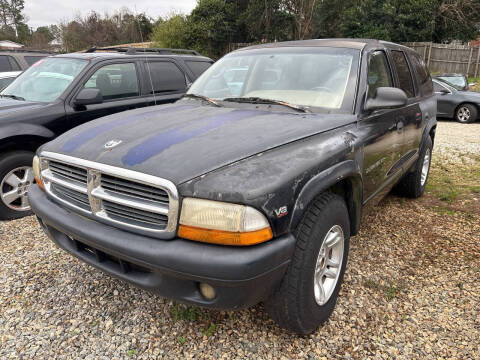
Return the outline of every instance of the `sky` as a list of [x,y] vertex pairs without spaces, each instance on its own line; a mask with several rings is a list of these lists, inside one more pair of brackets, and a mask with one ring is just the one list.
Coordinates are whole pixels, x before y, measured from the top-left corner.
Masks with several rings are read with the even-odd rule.
[[174,11],[188,13],[196,6],[196,0],[137,0],[133,1],[119,0],[25,0],[25,7],[24,12],[27,18],[27,24],[34,29],[40,26],[55,24],[66,20],[70,20],[78,14],[85,15],[94,10],[102,14],[106,12],[110,14],[123,7],[127,7],[133,12],[140,13],[144,12],[149,16],[155,19],[159,16],[164,16]]

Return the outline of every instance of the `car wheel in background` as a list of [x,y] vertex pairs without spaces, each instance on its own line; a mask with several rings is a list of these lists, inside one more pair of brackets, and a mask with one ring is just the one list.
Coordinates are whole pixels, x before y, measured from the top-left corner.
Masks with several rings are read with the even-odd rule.
[[474,105],[468,104],[461,104],[457,109],[455,114],[455,118],[458,122],[465,123],[470,123],[476,121],[478,113],[477,109]]
[[329,318],[334,309],[343,278],[348,256],[350,231],[348,211],[344,201],[341,197],[330,192],[326,192],[315,199],[309,206],[296,231],[296,247],[290,264],[280,286],[266,302],[266,308],[272,318],[282,327],[301,335],[309,334],[314,331]]
[[32,168],[32,161],[34,154],[31,152],[19,151],[5,154],[0,157],[0,220],[9,220],[19,218],[30,214],[30,206],[28,202],[27,193],[28,187],[34,182],[34,178]]

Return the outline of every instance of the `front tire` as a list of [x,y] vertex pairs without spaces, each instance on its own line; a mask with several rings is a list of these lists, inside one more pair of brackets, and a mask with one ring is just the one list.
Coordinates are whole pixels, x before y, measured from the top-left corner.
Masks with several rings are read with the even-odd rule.
[[478,114],[477,108],[473,105],[469,104],[461,104],[457,109],[455,113],[455,120],[461,123],[471,123],[475,121],[476,121]]
[[0,220],[9,220],[23,217],[27,215],[31,214],[30,207],[27,196],[28,187],[34,182],[32,167],[32,161],[34,156],[33,152],[21,151],[4,154],[0,159]]
[[296,231],[296,247],[290,264],[280,286],[266,303],[267,310],[272,318],[282,327],[301,335],[305,335],[313,332],[328,319],[334,309],[343,278],[348,257],[350,230],[348,211],[345,202],[341,197],[330,192],[326,192],[315,199],[309,206]]

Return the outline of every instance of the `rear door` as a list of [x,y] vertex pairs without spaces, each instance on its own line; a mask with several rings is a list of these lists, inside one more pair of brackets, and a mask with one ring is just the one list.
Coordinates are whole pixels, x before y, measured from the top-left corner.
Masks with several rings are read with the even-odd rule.
[[424,121],[420,105],[422,98],[422,94],[419,86],[415,80],[414,74],[412,66],[408,60],[406,51],[397,49],[392,49],[390,51],[396,74],[396,87],[400,88],[407,94],[408,100],[407,106],[398,110],[398,129],[403,131],[403,142],[400,161],[396,166],[406,166],[412,162],[418,154],[418,151],[422,135],[422,122]]
[[[365,134],[366,140],[364,147],[364,167],[363,171],[364,185],[364,197],[365,203],[376,196],[380,197],[389,190],[401,173],[398,165],[401,159],[404,140],[403,135],[403,123],[399,128],[399,123],[403,122],[403,109],[380,109],[372,112],[364,112],[359,123],[360,132]],[[371,52],[368,56],[367,85],[366,97],[364,103],[370,98],[375,97],[377,87],[395,87],[395,82],[389,59],[385,50],[381,49]]]
[[144,85],[143,90],[147,98],[148,105],[171,103],[181,98],[186,92],[187,86],[191,81],[177,63],[171,59],[165,58],[161,59],[143,60],[144,78]]
[[[66,109],[67,117],[72,127],[100,117],[127,110],[145,106],[148,104],[147,100],[141,93],[141,73],[139,67],[138,62],[133,60],[127,60],[123,61],[112,61],[102,62],[94,67],[83,77],[81,82],[66,103]],[[89,105],[80,107],[75,107],[73,103],[77,94],[84,88],[95,88],[99,89],[103,97],[103,102],[100,104]]]

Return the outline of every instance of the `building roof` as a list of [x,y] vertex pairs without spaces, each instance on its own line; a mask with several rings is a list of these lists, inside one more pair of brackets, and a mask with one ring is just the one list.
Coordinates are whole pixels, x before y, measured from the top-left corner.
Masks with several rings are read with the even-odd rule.
[[24,45],[17,43],[14,42],[9,40],[0,40],[0,47],[20,48],[23,47],[24,47]]

